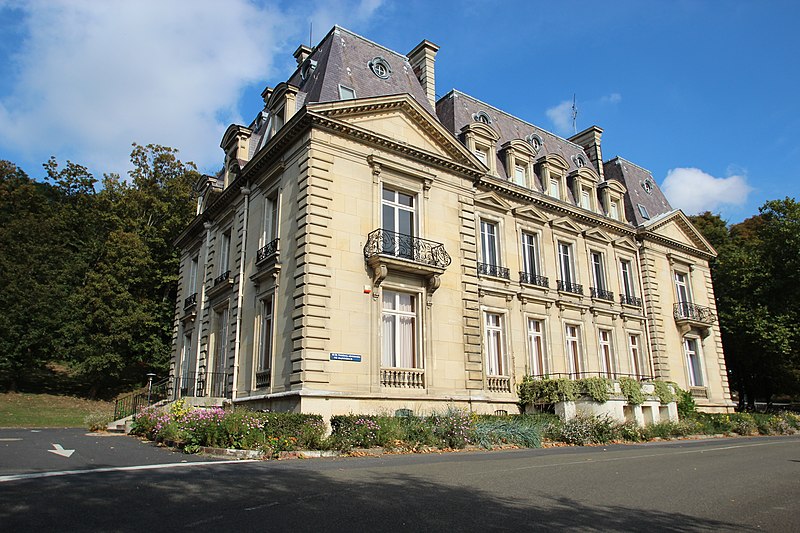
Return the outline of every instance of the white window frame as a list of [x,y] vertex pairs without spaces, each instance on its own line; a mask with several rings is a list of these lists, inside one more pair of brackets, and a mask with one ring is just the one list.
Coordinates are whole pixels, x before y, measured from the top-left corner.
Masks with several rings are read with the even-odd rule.
[[535,232],[529,231],[523,229],[520,233],[520,243],[521,247],[523,272],[529,275],[539,275],[540,269],[539,234]]
[[[339,100],[345,100],[356,99],[356,92],[354,89],[340,84],[338,87],[339,89]],[[349,91],[350,94],[345,94]]]
[[560,280],[565,283],[577,284],[577,281],[574,258],[574,252],[575,248],[573,243],[559,240],[557,243],[557,255],[558,259]]
[[556,199],[561,199],[561,181],[559,177],[555,177],[551,175],[549,179],[548,194],[552,197]]
[[[529,362],[530,374],[536,376],[545,376],[548,372],[548,366],[545,336],[545,319],[530,316],[526,318],[526,327],[528,342]],[[531,326],[538,325],[538,329]]]
[[565,345],[565,355],[567,359],[569,372],[572,378],[581,378],[584,371],[583,356],[583,346],[581,340],[581,327],[579,324],[565,323],[564,327]]
[[[508,367],[506,359],[506,343],[505,320],[505,313],[492,310],[485,310],[483,314],[484,336],[484,348],[486,367],[486,372],[488,377],[508,377]],[[490,319],[497,318],[497,323],[490,324]]]
[[230,254],[232,231],[230,227],[220,233],[219,253],[218,270],[218,274],[222,275],[230,270]]
[[602,328],[598,328],[598,351],[600,358],[601,371],[608,378],[613,379],[617,371],[617,367],[614,348],[613,333],[612,329]]
[[[500,244],[500,232],[501,228],[499,222],[489,219],[481,218],[479,222],[480,230],[481,254],[481,261],[485,264],[497,267],[501,266],[500,253],[501,249]],[[494,229],[491,233],[487,230],[490,228]]]
[[650,374],[649,362],[645,355],[645,350],[642,341],[642,335],[637,332],[627,332],[629,357],[630,355],[631,374],[638,378],[647,377],[652,377]]
[[692,336],[686,336],[683,340],[683,345],[686,367],[688,378],[687,383],[692,387],[705,387],[706,380],[703,361],[702,346],[700,338]]
[[[406,190],[388,185],[384,183],[381,188],[381,227],[385,230],[386,221],[384,218],[384,207],[392,209],[393,217],[392,223],[395,230],[399,230],[400,213],[402,212],[410,214],[411,218],[410,228],[411,232],[410,237],[414,237],[418,235],[418,217],[417,213],[418,199],[417,194]],[[412,205],[410,206],[405,205],[400,202],[400,194],[410,198]],[[386,199],[384,194],[388,192],[393,195],[393,199]],[[399,231],[394,232],[399,233]]]
[[623,295],[632,298],[636,297],[637,289],[636,291],[635,279],[633,275],[633,267],[634,263],[631,259],[625,258],[620,258],[619,263],[620,267],[621,289]]
[[190,296],[197,293],[197,279],[199,267],[199,255],[194,255],[190,260],[189,268],[188,281],[188,295]]
[[677,301],[679,303],[692,303],[692,298],[691,289],[689,281],[689,275],[687,272],[676,270],[673,275]]
[[517,184],[523,186],[527,186],[527,164],[521,164],[515,160],[513,171],[513,181]]
[[616,199],[612,199],[609,203],[610,203],[609,208],[609,212],[608,214],[610,218],[617,220],[619,220],[619,211],[618,202]]
[[[214,344],[212,365],[206,370],[215,373],[225,373],[227,364],[229,328],[229,308],[226,304],[223,308],[214,311],[215,326],[214,331]],[[209,386],[211,381],[207,380]],[[206,393],[210,392],[206,389]]]
[[259,238],[259,248],[262,248],[278,237],[279,196],[278,191],[272,193],[264,197],[264,209],[263,213],[261,234]]
[[[410,292],[384,288],[382,292],[381,299],[381,368],[397,368],[424,369],[424,361],[421,348],[420,307],[420,293]],[[404,320],[411,322],[411,341],[410,346],[412,354],[403,354],[403,339],[400,333]],[[412,311],[399,310],[399,303],[402,296],[410,296]],[[394,309],[386,309],[386,300],[387,296],[392,296]],[[410,358],[411,365],[399,365],[403,358]],[[387,327],[391,323],[392,341],[387,338]],[[391,348],[391,353],[387,353],[387,348]]]
[[192,332],[184,333],[183,349],[181,351],[180,376],[180,383],[182,384],[185,380],[190,370],[189,367],[189,363],[191,359],[192,341]]
[[590,250],[590,256],[591,268],[594,287],[599,290],[607,290],[604,253],[596,250]]

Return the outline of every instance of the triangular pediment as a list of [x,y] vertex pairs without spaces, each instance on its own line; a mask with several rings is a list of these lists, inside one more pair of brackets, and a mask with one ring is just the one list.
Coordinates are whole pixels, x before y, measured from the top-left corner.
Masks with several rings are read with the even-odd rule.
[[560,217],[562,218],[555,219],[550,222],[553,229],[562,230],[562,231],[574,234],[580,234],[583,232],[583,228],[577,224],[567,217]]
[[623,237],[618,239],[613,242],[613,246],[616,248],[633,252],[637,252],[638,248],[635,242],[631,238],[627,237]]
[[590,239],[607,244],[612,242],[612,238],[605,232],[597,228],[589,228],[584,232],[584,236],[588,239]]
[[513,212],[515,216],[531,221],[543,224],[548,223],[550,219],[538,209],[531,205],[526,205],[514,209]]
[[473,154],[426,110],[407,94],[311,104],[307,107],[310,113],[323,115],[357,129],[357,137],[364,137],[361,132],[372,134],[383,139],[447,159],[483,174],[485,171]]
[[716,252],[708,242],[683,213],[682,211],[677,210],[663,216],[645,225],[646,230],[665,238],[688,247],[694,248],[708,254],[716,255]]
[[480,194],[475,197],[475,204],[477,204],[498,211],[507,212],[511,210],[511,205],[496,193],[492,191]]

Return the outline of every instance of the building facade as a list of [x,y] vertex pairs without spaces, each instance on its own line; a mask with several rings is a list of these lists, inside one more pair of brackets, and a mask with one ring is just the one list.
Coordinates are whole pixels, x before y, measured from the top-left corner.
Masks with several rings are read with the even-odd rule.
[[692,392],[701,410],[732,411],[708,262],[716,254],[682,212],[672,209],[648,171],[619,157],[603,162],[600,127],[591,127],[567,140],[455,90],[435,100],[435,45],[425,40],[404,56],[337,26],[314,48],[297,48],[297,68],[287,81],[263,91],[264,109],[248,126],[231,125],[223,136],[224,168],[216,177],[205,176],[197,185],[197,217],[176,241],[182,252],[172,372],[176,396],[222,398],[260,408],[329,414],[383,412],[405,409],[427,411],[457,404],[482,413],[517,412],[516,388],[524,376],[621,377],[671,381]]

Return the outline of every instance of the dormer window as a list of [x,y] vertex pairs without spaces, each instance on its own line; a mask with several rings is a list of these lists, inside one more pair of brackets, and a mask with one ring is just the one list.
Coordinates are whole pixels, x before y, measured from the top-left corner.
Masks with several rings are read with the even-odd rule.
[[653,189],[653,185],[652,181],[648,178],[641,182],[641,185],[646,194],[651,194]]
[[543,141],[541,136],[535,133],[532,133],[526,137],[526,140],[531,147],[533,148],[534,152],[538,152],[541,148],[543,144]]
[[608,216],[613,219],[618,220],[619,220],[619,213],[618,204],[616,200],[614,200],[610,201]]
[[554,198],[559,199],[561,198],[560,185],[560,179],[556,177],[551,177],[549,187],[549,195]]
[[303,64],[300,71],[300,76],[302,81],[305,81],[312,75],[316,68],[317,64],[316,60],[307,59]]
[[356,94],[354,89],[341,85],[339,85],[339,96],[341,100],[347,100],[356,98]]
[[487,125],[491,125],[492,122],[491,119],[487,113],[483,111],[477,111],[473,116],[473,120]]
[[641,204],[637,204],[638,209],[641,216],[645,219],[650,219],[650,216],[645,206]]
[[388,79],[392,71],[390,66],[388,62],[381,56],[376,57],[368,63],[369,67],[374,74],[378,77],[382,79]]
[[517,164],[514,167],[514,182],[520,185],[526,186],[526,170],[524,166]]
[[581,168],[585,166],[586,162],[582,155],[576,155],[572,157],[574,163],[577,168]]
[[488,154],[486,149],[482,147],[476,147],[475,152],[474,152],[476,156],[484,165],[488,166],[489,162],[488,158]]

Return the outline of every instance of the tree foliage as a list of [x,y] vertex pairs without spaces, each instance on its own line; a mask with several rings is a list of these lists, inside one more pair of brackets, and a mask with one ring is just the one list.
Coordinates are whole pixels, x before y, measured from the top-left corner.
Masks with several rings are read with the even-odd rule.
[[0,316],[0,385],[13,389],[30,371],[52,361],[67,362],[91,387],[90,394],[109,394],[142,381],[147,372],[164,375],[168,366],[179,257],[171,242],[193,217],[190,193],[197,174],[193,164],[180,162],[175,149],[154,145],[134,145],[131,157],[133,169],[127,182],[114,173],[104,176],[100,190],[96,189],[97,180],[84,167],[68,161],[62,168],[53,157],[44,166],[46,177],[38,182],[9,162],[0,162],[0,274],[8,283],[0,295],[4,311]]
[[722,339],[732,387],[739,393],[740,407],[751,406],[757,398],[770,402],[776,395],[797,394],[800,388],[800,205],[793,199],[767,201],[759,210],[759,214],[729,228],[718,216],[707,213],[692,218],[698,228],[717,249],[719,254],[712,267]]

